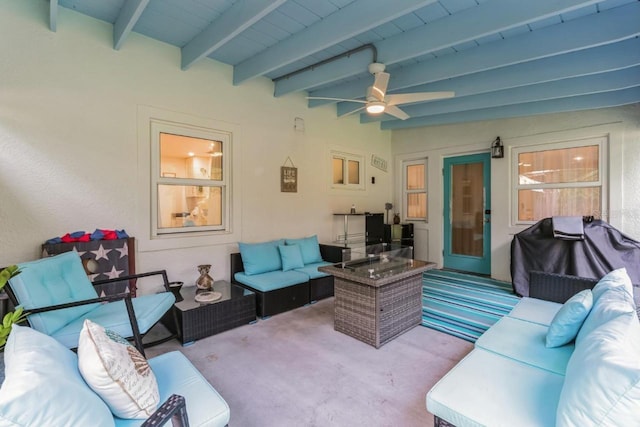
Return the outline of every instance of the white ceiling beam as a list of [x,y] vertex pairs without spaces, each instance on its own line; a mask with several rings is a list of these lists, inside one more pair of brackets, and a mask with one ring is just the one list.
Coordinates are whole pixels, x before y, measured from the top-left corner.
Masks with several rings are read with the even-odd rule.
[[49,25],[50,29],[53,33],[57,31],[58,6],[58,0],[50,0],[49,15]]
[[[493,34],[593,4],[600,0],[544,0],[525,2],[516,2],[512,0],[496,0],[490,1],[407,31],[375,43],[379,53],[379,61],[388,65],[447,48]],[[329,74],[334,81],[361,73],[366,67],[361,67],[358,62],[349,67],[337,63],[324,65],[321,71],[308,71],[289,79],[276,82],[276,96],[307,89],[326,83]]]
[[[633,67],[639,74],[640,58],[640,39],[636,38],[574,52],[564,55],[551,57],[501,68],[444,80],[403,90],[399,93],[404,93],[412,91],[420,92],[441,91],[450,90],[456,93],[455,99],[507,89],[572,78],[627,69]],[[337,110],[339,116],[355,110],[354,103],[338,103]],[[362,122],[385,120],[364,114],[360,117]],[[403,108],[414,108],[421,104],[414,104]]]
[[113,29],[114,49],[118,51],[133,29],[149,2],[149,0],[126,0],[117,18]]
[[336,44],[432,3],[438,0],[400,0],[377,2],[374,8],[369,0],[357,0],[301,31],[235,66],[234,71],[233,83],[237,85],[247,80],[264,74],[287,65],[295,61]]
[[239,0],[230,7],[230,8],[185,45],[181,50],[181,69],[186,70],[197,61],[209,55],[220,48],[238,35],[286,2],[286,0]]
[[[640,2],[634,2],[627,5],[590,15],[567,22],[547,27],[539,31],[534,31],[510,38],[489,43],[468,50],[422,62],[413,66],[390,71],[391,76],[388,90],[392,91],[449,78],[498,68],[503,66],[521,63],[619,41],[637,36],[640,32]],[[342,98],[351,98],[362,97],[372,80],[367,78],[338,85],[328,89],[309,92],[311,96]],[[310,100],[309,107],[328,103],[322,101]]]
[[389,121],[381,123],[381,129],[399,129],[477,121],[492,120],[546,114],[577,111],[601,108],[607,108],[632,104],[640,102],[640,86],[616,91],[579,96],[498,107],[453,113],[413,118],[402,121],[398,120]]

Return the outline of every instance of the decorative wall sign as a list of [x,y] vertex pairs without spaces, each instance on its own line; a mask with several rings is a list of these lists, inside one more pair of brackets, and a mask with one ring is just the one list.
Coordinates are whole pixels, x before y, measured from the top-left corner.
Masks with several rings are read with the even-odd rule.
[[286,165],[287,161],[291,163],[291,167],[287,166],[282,166],[281,169],[281,192],[297,192],[297,182],[298,180],[297,169],[289,157],[286,158],[285,165]]
[[371,165],[383,171],[387,172],[387,161],[384,159],[373,154],[372,153],[371,160]]

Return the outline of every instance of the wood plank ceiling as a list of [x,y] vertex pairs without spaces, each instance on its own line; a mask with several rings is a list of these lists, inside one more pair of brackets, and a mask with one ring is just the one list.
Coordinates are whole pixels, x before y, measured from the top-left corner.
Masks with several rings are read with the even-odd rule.
[[[233,83],[239,85],[248,80],[262,76],[273,79],[275,97],[303,91],[314,97],[363,99],[374,78],[366,69],[371,62],[383,62],[390,77],[387,94],[440,91],[455,91],[454,98],[402,105],[409,118],[401,121],[389,115],[373,116],[359,111],[361,123],[379,121],[381,129],[393,129],[609,107],[640,102],[640,0],[392,0],[50,0],[50,28],[56,32],[59,6],[114,24],[113,49],[121,49],[132,31],[181,48],[181,68],[186,72],[196,62],[209,58],[234,66]],[[337,101],[337,115],[352,114],[363,104]],[[336,101],[309,99],[310,108]]]

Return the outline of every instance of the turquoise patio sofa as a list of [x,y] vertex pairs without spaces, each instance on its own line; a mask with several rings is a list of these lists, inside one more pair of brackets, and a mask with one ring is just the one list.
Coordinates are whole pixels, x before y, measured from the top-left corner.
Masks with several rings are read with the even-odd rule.
[[[478,339],[473,350],[451,370],[426,394],[426,407],[435,417],[435,427],[520,426],[554,427],[623,426],[640,426],[640,327],[633,287],[625,269],[617,269],[605,276],[595,286],[587,281],[583,290],[563,304],[530,297],[522,298],[510,313],[496,323]],[[532,279],[532,293],[536,294],[535,283]]]
[[117,426],[122,427],[172,425],[172,415],[179,415],[173,422],[173,426],[197,426],[222,427],[228,425],[230,417],[229,405],[182,353],[175,351],[159,355],[147,361],[157,381],[161,406],[147,419],[124,419],[113,415],[109,406],[84,380],[80,370],[78,355],[51,337],[28,327],[14,325],[5,348],[5,379],[0,390],[0,425],[21,426]]
[[295,239],[280,239],[256,243],[239,243],[239,252],[231,254],[231,281],[256,293],[256,305],[257,315],[263,318],[299,307],[333,295],[333,276],[318,271],[318,267],[332,264],[323,258],[322,247],[315,236]]

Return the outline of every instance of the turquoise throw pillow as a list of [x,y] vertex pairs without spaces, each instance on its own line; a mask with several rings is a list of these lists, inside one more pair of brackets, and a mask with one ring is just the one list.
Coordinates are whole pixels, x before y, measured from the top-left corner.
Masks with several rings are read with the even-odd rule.
[[318,243],[317,234],[309,237],[297,239],[286,239],[286,245],[299,245],[302,256],[303,261],[305,265],[308,264],[323,262]]
[[280,252],[282,263],[282,270],[287,271],[295,269],[304,267],[304,264],[301,253],[299,245],[280,245],[278,248]]
[[604,291],[596,300],[594,296],[593,308],[585,320],[576,338],[576,345],[598,327],[618,316],[625,313],[631,313],[635,314],[636,309],[633,297],[622,287],[614,287]]
[[591,290],[583,290],[572,297],[566,302],[557,313],[549,326],[546,337],[546,347],[550,348],[562,346],[574,340],[591,309],[593,304],[593,298]]
[[239,246],[245,274],[250,275],[259,274],[267,272],[281,270],[282,266],[281,258],[278,246],[284,244],[284,239],[259,243],[246,243],[240,242]]
[[556,427],[595,426],[638,426],[640,410],[640,364],[638,360],[640,353],[640,325],[636,312],[628,312],[620,315],[599,326],[577,344],[567,366],[565,379],[561,392],[556,414]]
[[14,325],[7,342],[4,353],[6,378],[0,389],[0,425],[25,426],[114,426],[113,416],[108,407],[89,387],[84,381],[78,369],[78,360],[77,355],[51,337],[30,328]]
[[607,290],[615,288],[621,288],[633,296],[633,288],[630,277],[628,275],[625,268],[621,268],[614,270],[602,277],[594,287],[592,291],[594,302],[598,300],[601,295]]

